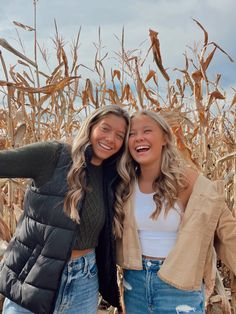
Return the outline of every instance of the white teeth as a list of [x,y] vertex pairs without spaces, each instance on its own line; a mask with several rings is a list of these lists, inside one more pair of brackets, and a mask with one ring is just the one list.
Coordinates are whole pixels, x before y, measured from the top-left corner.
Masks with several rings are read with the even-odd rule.
[[139,146],[134,149],[137,151],[137,152],[141,150],[147,150],[151,147],[148,145],[141,145],[143,146]]
[[100,146],[104,149],[108,150],[112,150],[112,148],[108,146],[103,143],[99,143]]

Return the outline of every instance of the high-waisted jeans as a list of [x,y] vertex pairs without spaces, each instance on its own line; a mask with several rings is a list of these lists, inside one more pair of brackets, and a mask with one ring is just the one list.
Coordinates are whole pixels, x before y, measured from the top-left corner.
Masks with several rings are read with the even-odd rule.
[[143,258],[143,270],[124,270],[124,301],[127,314],[181,314],[190,313],[201,314],[205,313],[204,305],[205,301],[204,294],[204,287],[199,291],[186,291],[178,289],[166,283],[159,278],[157,273],[163,263],[163,261],[146,259]]
[[[67,314],[96,314],[98,305],[98,282],[96,261],[95,256],[95,252],[90,252],[84,256],[77,259],[71,260],[67,263],[64,269],[62,276],[58,295],[54,312],[52,313],[56,314],[60,313]],[[32,312],[20,306],[13,302],[8,299],[5,299],[3,309],[3,314],[28,314],[32,313]]]

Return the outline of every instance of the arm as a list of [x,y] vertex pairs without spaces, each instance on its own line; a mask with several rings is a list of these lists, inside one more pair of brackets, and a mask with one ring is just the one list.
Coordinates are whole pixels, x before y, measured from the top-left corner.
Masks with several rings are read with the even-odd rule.
[[224,210],[223,210],[219,219],[216,231],[215,246],[217,254],[219,257],[227,267],[231,269],[234,273],[236,276],[236,220],[233,216],[230,210],[226,206]]
[[57,160],[57,154],[60,144],[56,142],[40,142],[27,145],[20,148],[0,151],[0,178],[32,178],[35,182],[36,186],[39,186],[45,183],[54,171],[55,164]]

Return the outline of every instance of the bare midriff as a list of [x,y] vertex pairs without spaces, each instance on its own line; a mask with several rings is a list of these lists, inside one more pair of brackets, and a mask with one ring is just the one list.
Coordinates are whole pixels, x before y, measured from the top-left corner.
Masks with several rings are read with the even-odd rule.
[[165,258],[163,257],[154,257],[150,256],[142,255],[145,259],[156,260],[165,260]]
[[78,250],[72,250],[70,258],[70,260],[76,259],[80,257],[84,256],[90,252],[91,252],[95,249],[92,248],[88,248],[90,249]]

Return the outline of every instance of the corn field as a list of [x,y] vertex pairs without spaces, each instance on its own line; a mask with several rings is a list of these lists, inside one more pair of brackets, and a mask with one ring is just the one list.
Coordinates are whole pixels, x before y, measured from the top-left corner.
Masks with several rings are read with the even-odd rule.
[[[125,51],[125,33],[123,29],[120,40],[120,51],[115,52],[116,68],[107,67],[107,54],[102,54],[102,48],[100,30],[98,30],[98,42],[94,59],[94,68],[87,71],[92,74],[84,75],[82,69],[87,68],[79,60],[80,30],[72,44],[70,54],[66,52],[66,45],[60,36],[55,22],[56,35],[54,39],[56,67],[51,71],[42,70],[38,62],[39,53],[48,66],[47,54],[37,41],[37,29],[14,21],[15,26],[23,32],[32,32],[34,39],[34,57],[30,58],[23,52],[12,47],[5,38],[0,38],[0,149],[7,149],[21,146],[29,143],[54,139],[69,141],[77,130],[84,118],[95,108],[109,104],[117,104],[132,112],[142,108],[149,109],[163,113],[171,125],[176,138],[176,143],[183,156],[191,166],[199,170],[211,179],[223,179],[225,183],[225,198],[229,208],[236,215],[236,131],[236,93],[230,98],[221,86],[221,75],[217,75],[214,80],[209,78],[208,68],[217,53],[230,62],[234,60],[216,43],[209,40],[208,31],[196,20],[192,20],[202,31],[202,42],[200,46],[183,55],[185,67],[169,71],[163,63],[158,32],[150,29],[147,35],[151,47],[146,51]],[[11,179],[0,179],[0,256],[2,255],[7,244],[14,232],[17,221],[22,212],[22,204],[27,180]],[[227,268],[219,261],[215,289],[207,304],[207,313],[236,313],[236,280]],[[7,68],[4,58],[4,54],[13,54],[17,66]],[[161,77],[165,85],[165,93],[160,93],[159,81]],[[152,56],[153,60],[146,72],[147,56]]]

